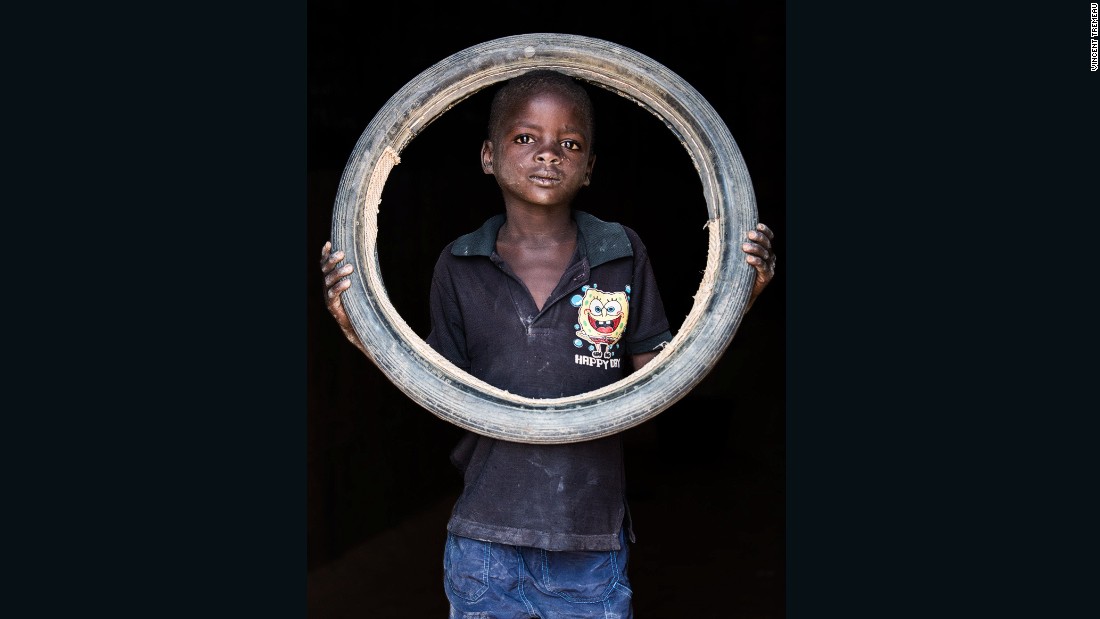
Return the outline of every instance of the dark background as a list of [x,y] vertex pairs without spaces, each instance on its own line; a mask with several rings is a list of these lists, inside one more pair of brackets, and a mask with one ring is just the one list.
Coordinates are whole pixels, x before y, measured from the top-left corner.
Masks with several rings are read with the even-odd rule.
[[[784,608],[784,377],[785,109],[783,4],[774,2],[682,3],[649,2],[556,6],[481,4],[471,7],[428,3],[416,8],[319,0],[308,3],[308,256],[314,263],[331,231],[333,203],[342,169],[363,129],[388,98],[415,75],[461,49],[502,36],[532,32],[559,32],[594,37],[624,45],[665,65],[699,90],[725,121],[741,151],[754,186],[760,220],[776,231],[780,273],[742,322],[733,344],[708,377],[688,396],[652,420],[626,432],[629,497],[639,539],[630,568],[638,614],[648,616],[735,617],[783,617]],[[308,275],[308,525],[309,611],[312,619],[347,616],[396,617],[442,616],[446,611],[441,568],[445,522],[461,481],[447,457],[460,431],[415,405],[344,339],[323,306],[319,268]],[[597,105],[597,162],[592,185],[581,193],[576,207],[635,228],[647,244],[674,330],[688,313],[706,263],[706,208],[698,176],[685,149],[659,120],[635,104],[594,85],[589,88]],[[408,324],[423,337],[427,335],[427,291],[432,266],[443,245],[503,209],[496,184],[478,168],[491,87],[455,106],[409,144],[385,186],[379,218],[379,261],[389,296]],[[724,590],[729,599],[720,610],[700,601],[699,590]]]

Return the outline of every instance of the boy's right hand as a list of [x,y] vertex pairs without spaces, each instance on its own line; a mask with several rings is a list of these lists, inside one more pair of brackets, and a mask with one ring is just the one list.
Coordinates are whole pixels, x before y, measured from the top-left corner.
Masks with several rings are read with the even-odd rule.
[[365,349],[355,332],[342,304],[342,293],[351,287],[351,281],[348,277],[354,270],[352,264],[347,264],[339,268],[336,266],[346,257],[343,251],[332,252],[332,246],[331,241],[327,241],[323,247],[321,259],[321,269],[324,275],[324,287],[326,308],[336,320],[345,336],[351,343],[365,353]]

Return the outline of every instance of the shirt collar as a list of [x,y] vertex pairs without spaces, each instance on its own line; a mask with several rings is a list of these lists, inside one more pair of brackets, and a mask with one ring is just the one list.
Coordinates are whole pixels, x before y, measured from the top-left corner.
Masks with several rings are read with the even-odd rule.
[[[574,218],[577,223],[583,243],[583,247],[591,268],[618,258],[632,256],[632,246],[621,224],[603,221],[594,216],[582,211],[574,211]],[[459,237],[452,246],[451,253],[456,256],[490,256],[494,253],[497,234],[506,219],[505,214],[499,214],[487,220],[477,231]]]

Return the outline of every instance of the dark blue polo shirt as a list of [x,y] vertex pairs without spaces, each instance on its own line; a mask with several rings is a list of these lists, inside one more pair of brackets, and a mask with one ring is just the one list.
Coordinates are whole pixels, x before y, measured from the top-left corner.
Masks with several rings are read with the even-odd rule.
[[[540,312],[526,287],[495,251],[496,236],[506,216],[491,217],[479,230],[461,237],[445,248],[437,261],[430,294],[432,330],[426,342],[451,362],[495,387],[529,398],[568,397],[603,387],[625,377],[630,355],[657,350],[672,338],[644,244],[633,230],[575,210],[579,238],[573,259]],[[533,445],[498,440],[470,433],[457,446],[451,458],[464,475],[465,488],[453,511],[447,529],[457,535],[496,542],[555,550],[618,550],[618,535],[626,510],[621,437],[617,436],[561,445]]]

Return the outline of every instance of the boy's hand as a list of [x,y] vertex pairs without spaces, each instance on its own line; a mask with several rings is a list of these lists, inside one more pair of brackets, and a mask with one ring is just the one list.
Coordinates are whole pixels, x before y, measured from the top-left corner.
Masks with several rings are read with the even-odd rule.
[[742,245],[742,250],[747,254],[746,262],[753,266],[756,272],[753,288],[750,297],[750,304],[766,287],[774,277],[776,265],[776,257],[772,249],[773,231],[763,223],[758,223],[755,230],[749,232],[745,241]]
[[350,263],[336,269],[337,264],[343,260],[345,256],[343,251],[332,252],[332,244],[329,240],[323,247],[320,264],[324,277],[325,303],[328,310],[336,320],[345,336],[350,342],[362,351],[366,352],[363,345],[356,334],[342,304],[341,294],[352,286],[348,277],[354,270]]

